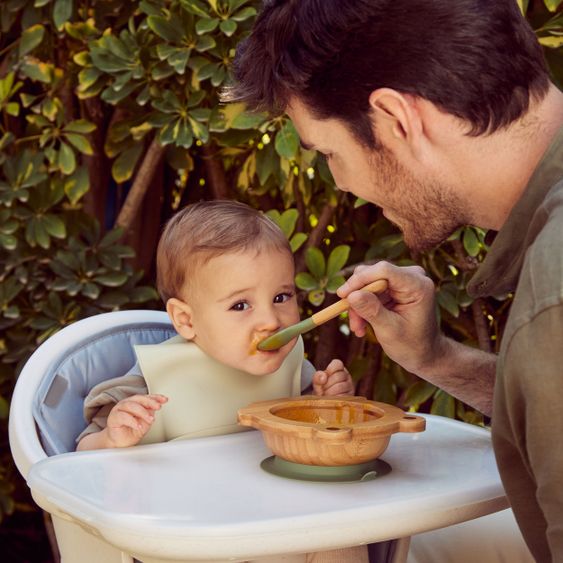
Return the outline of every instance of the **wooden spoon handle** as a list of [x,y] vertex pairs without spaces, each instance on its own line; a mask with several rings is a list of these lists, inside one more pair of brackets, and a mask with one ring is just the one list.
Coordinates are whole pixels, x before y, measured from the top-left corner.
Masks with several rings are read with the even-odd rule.
[[[311,318],[316,326],[317,326],[337,316],[343,312],[349,309],[349,304],[347,299],[345,298],[312,315]],[[361,288],[361,291],[368,291],[374,293],[379,293],[385,291],[388,286],[387,280],[379,279]]]

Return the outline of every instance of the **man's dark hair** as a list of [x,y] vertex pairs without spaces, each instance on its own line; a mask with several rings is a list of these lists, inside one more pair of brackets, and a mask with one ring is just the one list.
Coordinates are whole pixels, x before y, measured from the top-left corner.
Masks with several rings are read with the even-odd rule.
[[516,120],[526,112],[531,99],[541,99],[548,90],[549,78],[542,50],[533,31],[520,13],[515,0],[270,0],[265,2],[249,37],[238,45],[233,67],[234,83],[225,93],[226,101],[245,101],[251,109],[282,113],[293,95],[301,100],[318,119],[337,118],[343,121],[362,143],[376,147],[369,117],[369,95],[374,90],[384,87],[425,98],[444,110],[467,121],[472,135],[490,133]]

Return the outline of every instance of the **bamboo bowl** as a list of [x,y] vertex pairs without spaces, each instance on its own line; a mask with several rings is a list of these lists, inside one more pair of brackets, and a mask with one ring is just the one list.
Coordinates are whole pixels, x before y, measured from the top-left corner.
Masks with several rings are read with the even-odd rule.
[[274,455],[295,463],[320,466],[338,466],[359,464],[376,459],[386,450],[392,434],[399,432],[419,432],[425,430],[425,418],[405,413],[400,408],[380,402],[370,401],[362,397],[349,396],[323,397],[303,396],[253,403],[238,411],[238,420],[241,425],[261,430],[265,443]]

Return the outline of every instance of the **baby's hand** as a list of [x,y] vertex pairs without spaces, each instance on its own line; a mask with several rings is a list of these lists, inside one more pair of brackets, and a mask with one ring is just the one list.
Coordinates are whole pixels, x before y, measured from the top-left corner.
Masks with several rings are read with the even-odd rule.
[[332,360],[324,371],[320,370],[315,372],[313,376],[313,394],[320,396],[347,395],[353,395],[355,388],[350,374],[339,359]]
[[111,410],[107,420],[107,425],[105,430],[108,442],[107,447],[127,447],[135,445],[139,442],[148,431],[154,421],[154,413],[161,408],[162,405],[168,401],[168,398],[162,395],[152,394],[147,395],[135,395],[118,402]]

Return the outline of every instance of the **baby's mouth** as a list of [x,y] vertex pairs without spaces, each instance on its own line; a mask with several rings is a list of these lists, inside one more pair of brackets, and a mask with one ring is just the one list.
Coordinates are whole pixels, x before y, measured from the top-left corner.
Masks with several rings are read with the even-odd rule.
[[249,355],[255,355],[259,352],[263,354],[264,353],[270,353],[268,354],[274,353],[279,351],[277,350],[273,350],[269,351],[259,350],[258,348],[258,344],[273,334],[274,333],[268,334],[254,334],[249,348]]

